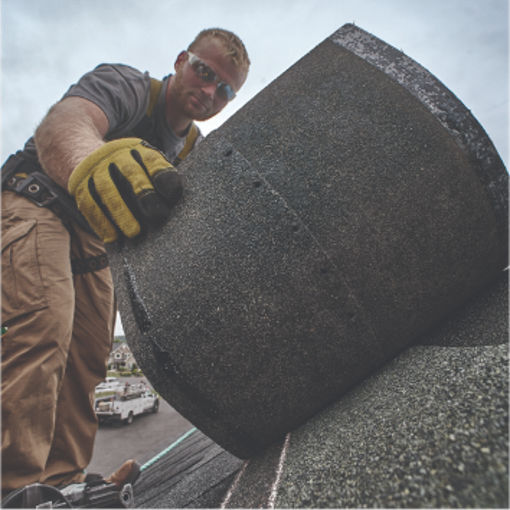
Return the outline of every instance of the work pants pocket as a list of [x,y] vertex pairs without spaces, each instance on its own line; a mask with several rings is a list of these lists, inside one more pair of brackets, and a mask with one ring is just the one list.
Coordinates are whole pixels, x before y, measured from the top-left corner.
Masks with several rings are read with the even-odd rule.
[[7,326],[9,321],[22,315],[42,309],[48,306],[48,301],[43,284],[38,258],[37,233],[37,219],[30,219],[21,221],[10,227],[2,229],[2,324]]

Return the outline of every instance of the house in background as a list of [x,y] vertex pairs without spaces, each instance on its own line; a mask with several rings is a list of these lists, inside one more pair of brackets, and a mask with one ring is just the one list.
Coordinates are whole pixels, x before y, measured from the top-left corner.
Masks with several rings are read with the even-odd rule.
[[108,364],[110,370],[115,370],[124,369],[130,371],[134,368],[138,368],[137,367],[136,361],[127,343],[114,343],[113,348],[109,355]]

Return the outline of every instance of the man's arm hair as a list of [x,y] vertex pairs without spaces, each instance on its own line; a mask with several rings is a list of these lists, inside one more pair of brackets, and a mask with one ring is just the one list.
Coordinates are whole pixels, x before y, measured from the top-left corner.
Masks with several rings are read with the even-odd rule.
[[104,112],[96,105],[90,101],[79,97],[68,97],[59,102],[52,107],[37,129],[34,138],[40,163],[47,174],[61,186],[67,189],[69,177],[78,164],[86,157],[104,144],[103,138],[108,130],[108,120]]

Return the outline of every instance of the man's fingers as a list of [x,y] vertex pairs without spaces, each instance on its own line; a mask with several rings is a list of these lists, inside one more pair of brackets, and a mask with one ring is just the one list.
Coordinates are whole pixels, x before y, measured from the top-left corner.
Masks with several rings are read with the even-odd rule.
[[160,223],[166,220],[169,216],[170,212],[170,208],[167,204],[154,190],[148,190],[138,197],[138,202],[140,207],[146,216],[151,222]]
[[174,205],[181,196],[183,192],[183,186],[182,177],[177,173],[173,167],[170,168],[162,169],[154,175],[152,179],[155,189],[163,196],[170,207]]

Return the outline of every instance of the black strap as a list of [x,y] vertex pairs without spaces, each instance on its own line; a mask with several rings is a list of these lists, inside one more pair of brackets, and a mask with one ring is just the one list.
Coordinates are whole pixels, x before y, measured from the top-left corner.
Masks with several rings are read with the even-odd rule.
[[23,165],[23,172],[28,174],[37,171],[42,171],[42,170],[36,159],[24,154],[21,150],[16,153],[11,155],[7,160],[2,167],[2,190],[11,177],[20,172],[19,168],[22,163]]
[[10,157],[2,167],[2,191],[12,191],[27,198],[39,207],[47,207],[59,217],[65,226],[69,229],[69,219],[73,220],[82,230],[97,237],[97,235],[83,215],[78,209],[75,201],[71,195],[44,173],[37,161],[23,155],[18,152]]
[[3,186],[3,190],[13,191],[18,194],[26,197],[40,207],[50,207],[58,198],[57,194],[46,186],[39,178],[38,172],[35,172],[27,176],[16,174],[9,178]]
[[72,270],[73,274],[78,275],[84,274],[101,270],[109,266],[109,262],[106,253],[95,257],[91,257],[83,259],[77,259],[71,260]]
[[[41,171],[41,167],[36,163],[16,153],[10,157],[2,168],[2,191],[11,191],[27,198],[40,207],[45,207],[49,209],[60,219],[67,230],[71,233],[70,219],[74,220],[82,230],[97,237],[94,231],[78,209],[74,200],[67,192]],[[98,271],[109,266],[107,255],[104,253],[98,256],[82,259],[71,260],[72,272],[77,275]]]

